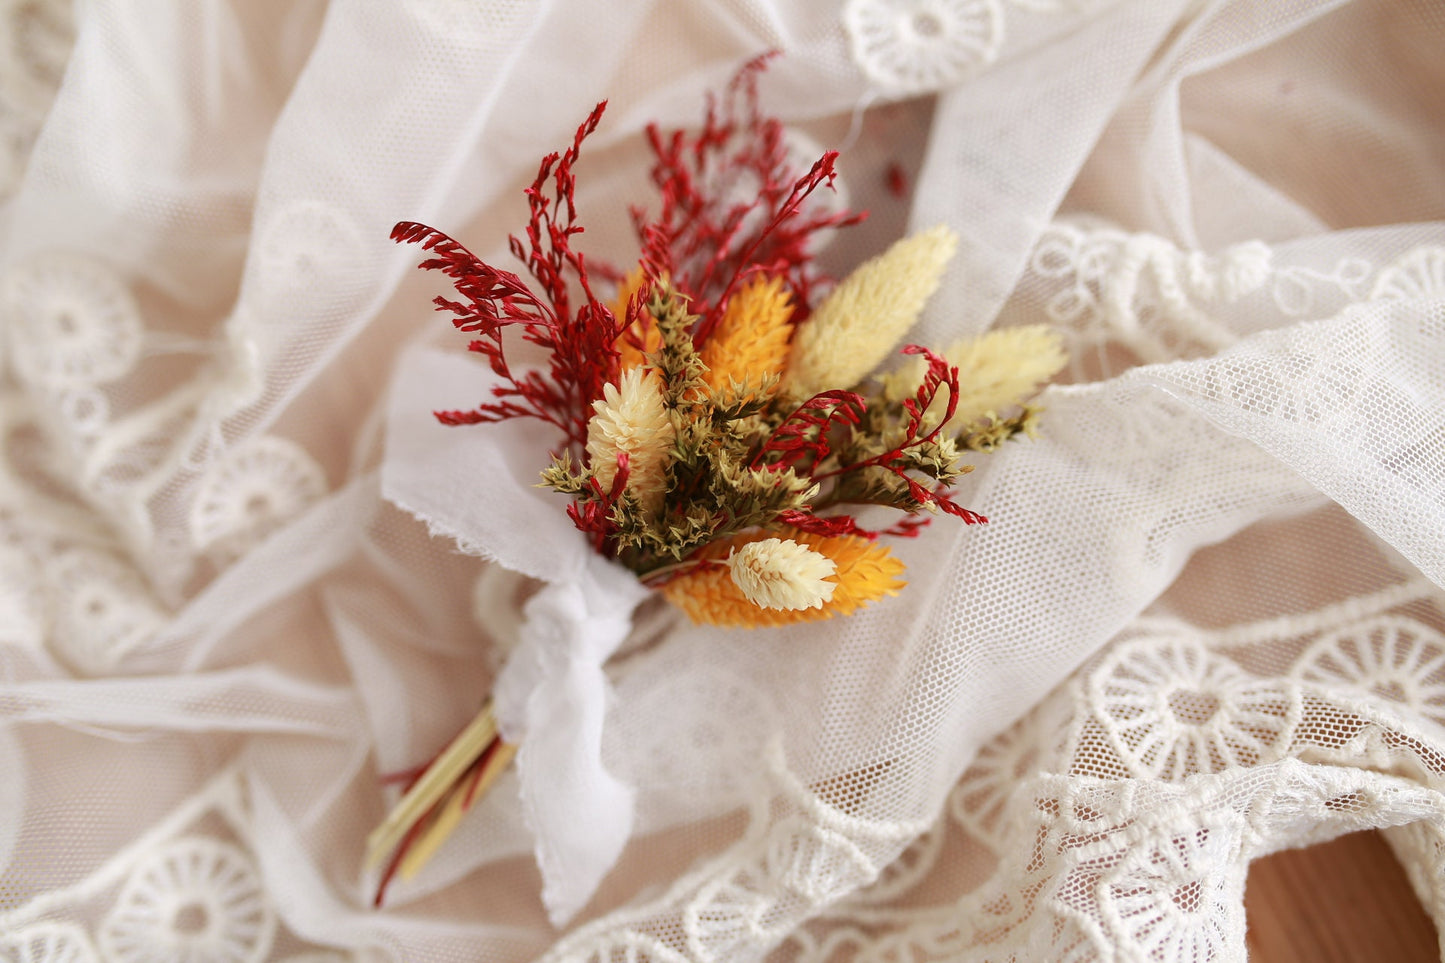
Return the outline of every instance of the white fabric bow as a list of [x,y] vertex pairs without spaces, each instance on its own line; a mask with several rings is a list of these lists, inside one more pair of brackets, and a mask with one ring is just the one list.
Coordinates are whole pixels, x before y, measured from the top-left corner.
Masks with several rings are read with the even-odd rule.
[[518,642],[494,688],[493,705],[503,739],[518,745],[517,768],[524,816],[535,837],[535,853],[543,879],[543,900],[553,925],[562,926],[586,903],[629,839],[633,820],[633,791],[606,771],[601,760],[602,727],[610,688],[602,666],[630,633],[632,612],[648,593],[633,574],[598,556],[566,516],[564,498],[535,487],[539,472],[546,465],[547,447],[533,423],[515,421],[469,428],[442,427],[429,416],[432,410],[469,407],[486,398],[494,376],[484,367],[465,357],[419,348],[405,354],[393,385],[382,484],[384,497],[426,521],[434,534],[453,537],[465,550],[547,583],[525,606]]
[[602,725],[609,688],[602,666],[630,632],[632,611],[648,592],[631,573],[598,559],[578,579],[549,584],[527,603],[519,641],[494,689],[494,709],[503,738],[519,746],[517,761],[525,819],[536,835],[535,852],[543,878],[543,900],[553,924],[561,927],[584,905],[617,858],[632,829],[633,790],[609,774],[601,763]]

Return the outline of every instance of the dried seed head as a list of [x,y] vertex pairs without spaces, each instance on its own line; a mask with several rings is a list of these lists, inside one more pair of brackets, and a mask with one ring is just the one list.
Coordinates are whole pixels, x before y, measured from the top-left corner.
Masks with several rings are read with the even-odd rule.
[[892,351],[917,318],[939,284],[945,268],[957,249],[958,237],[947,227],[939,226],[895,243],[888,251],[864,263],[841,282],[796,333],[783,386],[793,395],[804,399],[824,390],[852,387],[861,381]]
[[660,379],[654,369],[637,366],[626,371],[615,385],[605,385],[602,399],[593,403],[594,414],[588,423],[587,448],[591,470],[604,490],[610,488],[616,475],[618,453],[628,454],[629,475],[626,488],[635,494],[645,511],[658,511],[665,494],[665,472],[675,433],[662,396]]
[[[960,390],[951,427],[956,431],[988,415],[998,413],[1022,403],[1067,364],[1068,359],[1060,337],[1042,324],[994,330],[979,336],[958,341],[942,353],[949,363],[958,367]],[[882,378],[885,394],[893,400],[912,396],[923,377],[926,362],[919,359]]]
[[837,583],[827,580],[836,573],[836,564],[833,560],[790,539],[769,538],[747,543],[730,554],[726,561],[733,581],[749,601],[764,609],[795,610],[820,608],[832,599]]

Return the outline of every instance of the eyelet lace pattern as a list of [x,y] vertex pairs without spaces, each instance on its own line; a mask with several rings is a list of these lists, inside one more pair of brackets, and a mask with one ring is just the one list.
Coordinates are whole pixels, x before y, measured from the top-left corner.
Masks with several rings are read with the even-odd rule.
[[[790,959],[821,963],[844,947],[856,947],[856,959],[1099,960],[1125,945],[1149,959],[1192,960],[1244,958],[1243,887],[1249,862],[1255,856],[1364,828],[1382,828],[1407,851],[1425,880],[1445,867],[1438,797],[1419,780],[1384,773],[1400,766],[1434,774],[1445,765],[1425,740],[1434,732],[1445,659],[1440,631],[1445,599],[1432,584],[1417,579],[1303,614],[1206,630],[1147,613],[1025,719],[987,745],[953,792],[945,818],[934,830],[951,847],[979,839],[1000,855],[994,875],[950,902],[917,897],[928,884],[947,886],[947,865],[914,854],[908,873],[914,896],[891,887],[888,900],[869,900],[865,890],[822,913],[814,927],[789,936]],[[1263,649],[1294,653],[1292,673],[1259,679],[1239,660]],[[1001,793],[1012,819],[997,820]],[[1065,739],[1039,738],[1062,724]]]
[[844,9],[844,23],[851,41],[854,60],[869,77],[885,89],[902,93],[918,93],[951,85],[993,61],[1002,42],[1003,14],[999,0],[850,0]]
[[278,436],[261,436],[230,449],[202,478],[191,507],[189,523],[192,542],[198,550],[239,554],[311,505],[328,490],[323,470],[299,445]]
[[[1445,927],[1445,569],[1441,554],[1445,241],[1436,183],[1398,184],[1393,172],[1427,168],[1431,129],[1362,83],[1372,72],[1408,69],[1338,31],[1362,4],[1285,4],[1262,20],[1241,4],[1090,0],[845,0],[822,22],[792,4],[628,4],[586,20],[517,0],[415,0],[406,4],[170,4],[143,21],[115,2],[0,0],[0,823],[0,963],[369,963],[416,957],[571,963],[900,963],[1239,959],[1245,953],[1242,887],[1252,859],[1367,828],[1388,837],[1427,910]],[[749,634],[684,626],[645,606],[607,671],[613,694],[595,751],[636,796],[631,839],[614,874],[570,931],[546,926],[513,775],[471,812],[441,856],[374,913],[357,850],[388,801],[376,758],[414,766],[478,706],[529,587],[488,560],[490,576],[387,492],[398,467],[391,376],[412,341],[434,337],[414,256],[385,240],[393,220],[417,217],[503,252],[500,225],[542,152],[571,136],[566,97],[533,97],[529,69],[619,84],[616,102],[580,164],[588,250],[624,211],[615,185],[641,180],[640,120],[692,121],[692,94],[720,79],[739,45],[788,48],[762,87],[783,115],[863,148],[846,197],[818,190],[808,204],[873,207],[857,246],[946,219],[967,239],[924,324],[947,342],[992,322],[1052,325],[1070,348],[1073,382],[1046,388],[1040,439],[1007,445],[960,485],[994,520],[953,537],[941,523],[894,548],[909,559],[909,592],[846,622]],[[1294,127],[1232,121],[1223,90],[1297,120],[1337,125],[1355,170],[1320,150],[1295,169],[1250,170],[1244,142],[1292,151]],[[1361,196],[1411,190],[1410,223],[1370,226],[1371,205],[1316,211],[1310,198],[1362,171],[1381,174]],[[480,461],[437,485],[480,518],[509,466]],[[1374,3],[1369,16],[1445,27],[1430,5]],[[786,147],[803,169],[827,147],[792,133]],[[840,276],[857,250],[849,238],[818,265]],[[545,535],[528,518],[512,519],[518,544]],[[429,425],[426,400],[409,398],[410,425]],[[447,437],[463,452],[483,429]]]
[[277,924],[250,861],[235,847],[202,836],[179,839],[149,855],[130,875],[113,909],[99,930],[99,942],[106,956],[120,963],[259,963],[267,957]]
[[31,902],[0,908],[0,959],[10,963],[259,963],[278,958],[287,963],[380,963],[385,958],[368,949],[318,948],[286,931],[267,892],[253,852],[246,844],[251,818],[237,771],[228,768],[187,797],[140,838],[147,845],[123,849],[85,875]]
[[76,925],[65,923],[42,923],[22,928],[0,937],[0,957],[11,963],[100,963],[100,958],[85,931]]
[[0,284],[0,306],[8,331],[12,367],[19,378],[48,386],[94,385],[115,380],[127,374],[140,358],[143,330],[139,313],[127,287],[108,269],[94,260],[73,256],[57,255],[12,267]]

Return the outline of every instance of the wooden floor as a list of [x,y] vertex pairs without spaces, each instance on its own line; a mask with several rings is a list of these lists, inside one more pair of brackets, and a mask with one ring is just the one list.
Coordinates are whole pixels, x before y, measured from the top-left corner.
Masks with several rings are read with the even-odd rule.
[[1342,963],[1346,961],[1402,963],[1422,963],[1442,959],[1434,925],[1421,907],[1391,850],[1377,832],[1360,832],[1311,848],[1281,852],[1251,864],[1246,893],[1249,963]]

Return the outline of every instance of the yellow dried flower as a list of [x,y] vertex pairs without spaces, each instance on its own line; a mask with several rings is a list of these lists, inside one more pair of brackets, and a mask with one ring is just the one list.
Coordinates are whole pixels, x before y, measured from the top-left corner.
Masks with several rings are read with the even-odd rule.
[[599,484],[607,491],[616,477],[618,454],[624,452],[629,456],[629,474],[625,489],[635,494],[644,511],[653,514],[660,510],[665,493],[665,473],[675,434],[661,391],[661,381],[656,371],[646,367],[633,367],[624,372],[618,385],[605,385],[603,398],[593,403],[594,414],[588,423],[587,448],[590,466]]
[[749,279],[731,300],[720,322],[701,350],[701,359],[708,369],[702,377],[713,391],[724,389],[733,381],[751,380],[755,385],[760,377],[769,374],[781,374],[787,362],[792,328],[790,321],[793,311],[791,292],[785,286],[782,278],[756,275]]
[[[637,321],[622,333],[615,343],[619,353],[620,370],[625,372],[645,363],[645,354],[655,352],[661,345],[661,335],[648,313],[644,310]],[[642,268],[639,264],[625,276],[619,288],[617,297],[612,306],[615,317],[625,319],[629,300],[646,286],[646,279]],[[632,343],[634,338],[641,343],[641,349]]]
[[[975,338],[961,340],[944,351],[944,357],[959,369],[960,394],[951,424],[959,429],[988,415],[1021,403],[1066,364],[1067,356],[1059,336],[1043,324],[995,330]],[[882,379],[886,396],[895,399],[910,397],[924,376],[925,362],[917,359]]]
[[[780,609],[763,608],[749,599],[734,580],[732,568],[724,565],[702,567],[666,583],[660,591],[696,623],[754,628],[778,626],[827,619],[837,615],[848,615],[870,602],[897,593],[907,584],[900,578],[905,566],[884,547],[857,536],[825,536],[789,530],[788,539],[833,561],[836,571],[825,580],[836,584],[831,597],[818,608]],[[751,532],[710,544],[701,557],[721,561],[747,544],[777,538],[768,532]]]
[[803,399],[825,390],[853,387],[869,374],[893,349],[915,321],[940,282],[944,269],[957,249],[958,237],[943,225],[899,241],[881,255],[866,262],[839,283],[808,320],[797,328],[783,387],[792,395]]
[[826,579],[837,571],[833,560],[790,539],[767,538],[748,543],[734,550],[725,561],[734,583],[751,603],[766,609],[786,610],[819,609],[832,598],[837,584]]

